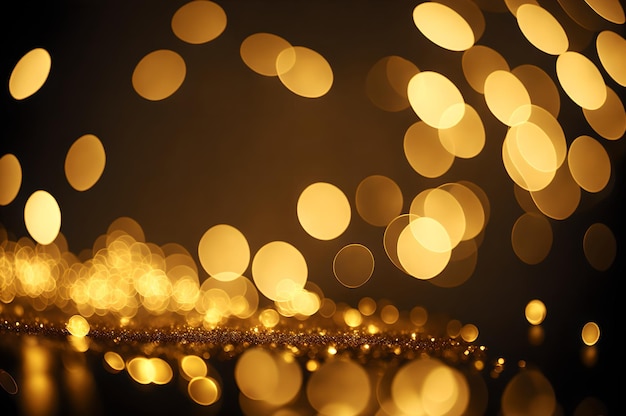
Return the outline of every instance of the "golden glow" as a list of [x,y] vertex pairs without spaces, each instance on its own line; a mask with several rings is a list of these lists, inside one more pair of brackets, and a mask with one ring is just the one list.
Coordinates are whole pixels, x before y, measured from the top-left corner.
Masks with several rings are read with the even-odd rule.
[[208,372],[208,368],[206,362],[200,357],[196,355],[185,355],[180,361],[181,373],[186,379],[190,380],[194,378],[201,377],[205,377]]
[[361,314],[365,316],[370,316],[374,314],[376,310],[376,301],[373,299],[369,297],[365,297],[361,299],[360,299],[358,303],[358,309]]
[[445,5],[435,2],[427,2],[417,5],[413,11],[413,20],[416,26],[430,41],[443,48],[455,51],[461,51],[466,50],[473,46],[475,40],[474,33],[469,23],[455,10]]
[[61,225],[61,211],[55,198],[47,192],[42,190],[37,190],[28,199],[25,205],[24,212],[24,220],[26,227],[32,238],[40,244],[45,245],[52,243],[57,237],[59,233]]
[[76,337],[85,337],[89,332],[90,326],[87,320],[83,317],[79,315],[74,315],[68,320],[66,328],[70,334]]
[[510,67],[502,55],[493,49],[483,45],[475,45],[463,53],[462,62],[463,73],[470,86],[476,91],[483,94],[485,81],[491,73],[500,70],[509,71]]
[[307,98],[318,98],[328,93],[332,86],[334,78],[332,68],[326,59],[316,51],[302,46],[296,46],[284,50],[279,53],[276,61],[277,75],[284,86],[297,95]]
[[[450,260],[451,252],[450,239],[446,230],[440,223],[433,219],[428,217],[423,217],[412,220],[404,229],[400,234],[397,241],[397,252],[398,258],[404,270],[410,275],[419,279],[429,279],[442,272]],[[428,247],[436,249],[436,251]]]
[[385,176],[379,175],[373,175],[367,177],[360,182],[356,191],[355,203],[357,211],[363,220],[372,225],[384,227],[391,221],[400,214],[403,206],[403,196],[400,187],[391,179]]
[[599,58],[602,65],[611,78],[621,86],[626,87],[626,67],[624,64],[624,56],[626,56],[626,39],[613,31],[605,30],[598,34],[596,41],[596,47]]
[[568,51],[558,56],[556,63],[556,73],[561,86],[570,98],[579,106],[585,109],[594,110],[599,108],[604,104],[607,95],[606,88],[602,75],[593,62],[585,56],[577,52],[572,51]]
[[205,406],[211,405],[215,403],[220,399],[221,391],[219,384],[214,378],[202,376],[200,377],[196,377],[191,379],[187,387],[188,394],[191,399],[198,404]]
[[329,416],[341,415],[346,416],[357,416],[366,409],[372,390],[367,372],[358,363],[348,360],[336,359],[325,362],[316,372],[312,373],[306,387],[306,394],[310,404],[320,415]]
[[125,367],[125,363],[122,357],[117,353],[113,351],[107,351],[104,355],[104,361],[107,365],[112,371],[117,372],[123,371]]
[[588,346],[592,346],[596,344],[600,337],[600,329],[597,323],[593,322],[587,322],[583,327],[581,333],[581,337],[584,344]]
[[347,326],[351,328],[355,328],[360,326],[363,322],[363,318],[361,314],[358,309],[349,308],[344,311],[343,316],[344,321]]
[[405,133],[403,144],[405,157],[413,169],[422,176],[429,178],[435,178],[441,176],[449,170],[454,161],[454,155],[447,150],[443,145],[439,137],[439,130],[426,124],[422,121],[418,121],[410,126]]
[[454,126],[447,128],[438,129],[439,138],[444,148],[450,153],[457,157],[468,159],[477,156],[482,150],[485,144],[486,134],[482,121],[479,114],[471,105],[465,103],[465,110],[463,118]]
[[463,325],[460,331],[460,335],[462,339],[466,342],[475,342],[478,337],[479,333],[478,327],[476,325],[472,324],[467,324]]
[[392,325],[398,321],[399,317],[399,310],[395,306],[391,304],[387,304],[381,308],[380,315],[382,320],[385,324]]
[[130,359],[126,364],[126,368],[128,373],[135,382],[142,384],[150,384],[153,380],[155,376],[155,369],[151,361],[145,357],[140,356]]
[[519,259],[528,264],[538,264],[546,258],[552,247],[553,238],[552,227],[549,221],[542,215],[531,213],[525,213],[517,219],[513,227],[511,235],[512,246],[515,253]]
[[157,357],[153,357],[148,359],[154,370],[154,375],[151,382],[158,385],[162,385],[166,384],[170,382],[173,376],[173,372],[170,365],[164,360]]
[[[474,191],[469,187],[457,182],[443,184],[439,188],[453,196],[460,205],[462,209],[464,218],[464,232],[460,239],[464,241],[475,238],[483,229],[486,223],[486,212],[481,201]],[[460,219],[457,219],[457,223],[461,223]]]
[[169,97],[179,89],[185,79],[186,73],[186,66],[184,60],[180,55],[173,51],[165,49],[152,51],[143,57],[136,66],[132,75],[132,82],[134,90],[142,97],[151,101],[158,101]]
[[611,162],[607,153],[602,144],[593,138],[588,136],[580,136],[571,143],[568,154],[569,169],[573,178],[580,187],[589,192],[593,193],[602,191],[608,183],[611,175]]
[[542,69],[536,65],[525,64],[514,68],[511,72],[523,83],[529,95],[532,104],[549,112],[554,118],[558,117],[560,110],[560,93],[558,88],[552,78]]
[[4,206],[9,204],[14,200],[18,193],[22,182],[22,171],[20,163],[16,156],[12,154],[4,154],[0,159],[0,206]]
[[585,0],[586,3],[599,15],[608,21],[615,24],[624,24],[626,20],[624,9],[619,0]]
[[443,75],[437,72],[431,71],[423,71],[412,77],[408,85],[408,97],[412,108],[419,118],[430,126],[436,128],[449,128],[454,126],[461,121],[464,116],[465,110],[465,102],[461,93],[455,84]]
[[366,92],[371,102],[379,108],[385,111],[394,112],[401,111],[409,107],[409,103],[407,93],[407,87],[409,80],[420,71],[413,63],[401,57],[393,55],[382,58],[371,67],[366,78]]
[[425,325],[428,319],[428,314],[427,310],[423,307],[419,306],[415,306],[417,307],[412,308],[410,312],[410,319],[413,324],[419,327],[421,327]]
[[609,227],[602,223],[594,223],[586,230],[583,240],[583,247],[585,256],[590,265],[595,269],[599,271],[605,271],[609,269],[615,260],[617,253],[617,244],[615,236]]
[[0,386],[3,390],[12,395],[16,394],[18,391],[18,386],[14,378],[7,372],[3,370],[0,370]]
[[250,249],[246,238],[239,230],[232,226],[225,224],[220,224],[212,227],[204,233],[200,240],[198,247],[198,255],[202,266],[209,275],[220,281],[230,281],[236,279],[242,275],[248,267],[250,260]]
[[302,191],[297,203],[297,213],[298,219],[303,228],[311,236],[320,240],[331,240],[336,238],[342,234],[347,228],[351,219],[351,210],[349,202],[344,193],[337,187],[331,184],[322,182],[318,182],[310,185]]
[[370,278],[374,270],[374,258],[370,250],[366,247],[360,244],[350,244],[339,250],[333,261],[333,272],[338,281],[345,286],[349,288],[356,288],[366,283]]
[[68,151],[66,156],[64,168],[66,177],[71,186],[78,191],[84,191],[90,189],[100,178],[104,170],[106,161],[106,155],[105,150],[99,138],[91,134],[87,134],[82,136],[74,142]]
[[595,110],[591,110],[583,109],[583,113],[585,118],[594,131],[607,140],[617,140],[624,136],[626,129],[626,112],[621,99],[613,89],[607,87],[607,97],[605,103],[599,108]]
[[538,126],[533,123],[524,123],[512,127],[507,133],[503,143],[502,154],[502,159],[506,170],[508,174],[515,183],[524,189],[531,191],[539,190],[544,188],[550,184],[555,175],[555,170],[541,171],[535,168],[526,161],[520,151],[517,145],[518,141],[523,141],[525,137],[534,137],[535,133],[545,137],[545,132]]
[[398,253],[398,241],[401,234],[410,223],[411,218],[410,214],[404,214],[395,218],[386,228],[383,237],[383,244],[387,255],[389,259],[397,268],[406,273],[406,271],[400,261]]
[[[249,36],[241,43],[240,50],[240,54],[243,61],[249,68],[260,75],[269,76],[278,76],[277,59],[282,51],[289,49],[293,52],[292,46],[288,41],[278,35],[267,33],[256,33]],[[289,71],[295,62],[295,54],[291,53],[293,61],[291,65],[287,65],[283,62],[281,71]]]
[[266,309],[261,311],[259,315],[259,320],[266,328],[270,328],[274,327],[278,324],[280,320],[280,316],[276,310],[272,309]]
[[200,44],[208,42],[215,39],[224,31],[227,22],[227,18],[225,13],[221,6],[211,1],[203,0],[197,0],[188,2],[179,8],[172,17],[171,26],[174,33],[179,39],[191,44]]
[[554,390],[550,382],[540,371],[532,369],[522,369],[519,373],[514,376],[507,384],[501,398],[501,410],[503,416],[509,416],[523,414],[532,414],[538,416],[549,416],[553,415],[557,408],[557,404]]
[[553,55],[559,55],[567,51],[569,44],[568,38],[563,28],[556,18],[545,9],[540,6],[532,4],[523,4],[517,8],[516,16],[518,24],[522,32],[531,44],[543,52]]
[[260,292],[268,298],[275,301],[285,301],[289,300],[299,291],[303,289],[307,279],[308,271],[306,260],[297,248],[286,242],[279,241],[275,241],[266,244],[258,250],[252,262],[252,273],[254,282]]
[[525,311],[525,316],[528,322],[533,325],[540,325],[545,319],[547,314],[547,310],[545,305],[542,301],[537,299],[533,299],[526,304]]
[[51,67],[51,57],[47,50],[40,48],[35,48],[24,55],[16,64],[11,73],[9,80],[9,91],[12,97],[17,100],[22,100],[31,96],[37,92],[43,85],[46,81],[49,75]]
[[518,123],[526,121],[530,116],[530,97],[523,83],[511,72],[502,70],[497,70],[488,75],[485,81],[484,88],[485,100],[489,109],[496,118],[506,125],[511,126]]
[[560,220],[568,218],[575,212],[579,205],[581,198],[581,190],[578,184],[574,180],[570,172],[568,163],[564,163],[556,172],[554,177],[550,183],[544,188],[540,190],[529,192],[535,205],[543,214],[550,218]]

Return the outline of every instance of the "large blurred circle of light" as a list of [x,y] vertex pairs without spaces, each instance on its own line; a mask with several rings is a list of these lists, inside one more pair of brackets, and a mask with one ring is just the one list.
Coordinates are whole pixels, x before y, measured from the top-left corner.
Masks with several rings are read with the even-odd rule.
[[79,191],[84,191],[90,189],[99,179],[104,171],[106,160],[106,155],[105,150],[99,138],[91,134],[87,134],[82,136],[73,143],[67,153],[64,166],[66,178],[72,187]]
[[463,241],[452,250],[450,260],[443,271],[428,282],[434,285],[446,288],[457,287],[466,282],[472,275],[476,268],[478,257],[478,246],[474,239]]
[[225,224],[219,224],[212,227],[204,233],[200,240],[198,247],[198,256],[203,267],[208,274],[218,280],[225,281],[230,281],[235,279],[242,275],[248,267],[250,259],[250,249],[246,238],[239,230],[232,226]]
[[386,253],[391,262],[400,270],[406,273],[406,271],[400,262],[398,255],[398,240],[402,232],[410,223],[410,221],[413,216],[409,214],[403,214],[392,220],[387,226],[383,235],[383,245]]
[[547,310],[545,304],[541,300],[537,299],[533,299],[527,303],[524,313],[527,320],[530,324],[534,325],[538,325],[542,323],[546,318]]
[[371,175],[362,180],[359,184],[356,190],[355,203],[357,211],[363,220],[372,225],[384,227],[392,220],[400,214],[403,206],[403,196],[400,187],[391,179],[385,176],[379,175]]
[[447,172],[453,164],[455,156],[444,147],[439,137],[438,129],[430,126],[422,121],[418,121],[410,126],[405,133],[403,144],[405,156],[410,165],[416,172],[425,177],[430,178],[435,178],[440,176]]
[[152,357],[148,359],[152,365],[154,369],[154,374],[153,378],[151,382],[158,385],[164,385],[170,382],[173,377],[173,372],[170,365],[164,360],[160,358],[156,357]]
[[361,414],[368,404],[372,389],[367,372],[357,363],[353,361],[337,359],[325,362],[316,372],[312,373],[306,387],[306,392],[310,405],[323,416],[355,416]]
[[200,44],[208,42],[218,37],[224,31],[227,22],[227,18],[225,13],[221,6],[211,1],[203,0],[197,0],[188,2],[179,8],[174,14],[171,21],[171,26],[174,33],[177,37],[185,42],[192,44]]
[[373,65],[368,72],[366,80],[366,92],[371,102],[376,106],[384,111],[395,112],[403,110],[409,107],[409,103],[407,93],[407,87],[409,80],[420,71],[415,64],[399,56],[392,55],[382,58]]
[[55,198],[50,194],[43,190],[37,190],[28,199],[25,205],[24,212],[24,219],[27,230],[33,239],[43,246],[51,243],[55,240],[59,233],[61,225],[61,212],[58,204]]
[[333,83],[333,72],[331,67],[327,60],[317,52],[311,49],[300,46],[297,46],[283,50],[279,53],[276,61],[277,75],[285,87],[297,95],[308,98],[317,98],[327,94]]
[[89,323],[83,316],[79,315],[74,315],[68,320],[66,328],[68,332],[72,335],[76,337],[85,337],[89,333],[90,327]]
[[594,131],[607,140],[617,140],[621,138],[626,131],[626,112],[623,104],[620,98],[614,90],[607,86],[607,98],[604,104],[599,108],[595,110],[591,110],[583,109],[583,113],[585,118]]
[[426,2],[420,4],[413,9],[413,20],[416,26],[430,41],[443,48],[454,51],[463,51],[471,48],[476,40],[471,26],[457,11],[445,5],[435,2]]
[[444,148],[450,153],[457,157],[466,159],[476,157],[484,148],[486,136],[484,126],[478,113],[470,104],[465,104],[465,110],[463,118],[453,127],[438,130],[439,138]]
[[270,398],[274,393],[279,382],[279,373],[271,353],[264,349],[257,347],[246,350],[238,359],[235,368],[234,374],[237,385],[243,394],[254,400],[265,400]]
[[482,94],[484,93],[484,84],[487,77],[493,72],[499,70],[509,71],[510,67],[504,57],[494,49],[483,45],[475,45],[463,53],[462,60],[462,67],[465,78],[474,90]]
[[206,406],[212,405],[219,400],[221,394],[221,390],[217,381],[210,377],[203,377],[196,377],[191,379],[187,387],[188,394],[193,401],[201,405]]
[[582,340],[585,345],[590,346],[594,345],[598,342],[600,335],[600,329],[597,323],[593,322],[587,322],[583,327],[581,332],[581,336]]
[[611,161],[604,147],[598,141],[591,137],[583,135],[578,137],[571,143],[568,154],[569,169],[573,178],[579,186],[589,192],[595,193],[599,192],[605,188],[609,181],[611,173]]
[[559,166],[556,151],[551,139],[545,131],[533,123],[526,122],[516,125],[518,133],[514,135],[510,144],[516,147],[519,154],[532,168],[542,172],[554,172]]
[[531,103],[535,106],[542,108],[549,112],[554,118],[558,117],[560,110],[560,95],[559,90],[552,78],[542,69],[535,65],[525,64],[516,67],[511,71],[524,85],[530,97]]
[[153,51],[146,55],[139,61],[134,70],[132,76],[132,81],[133,87],[140,96],[148,100],[157,101],[167,98],[179,89],[186,76],[186,66],[184,60],[180,55],[173,51],[165,49]]
[[20,162],[15,155],[9,153],[0,157],[0,206],[5,206],[11,203],[17,195],[21,186],[22,180],[22,171]]
[[551,55],[559,55],[567,51],[569,45],[569,41],[566,32],[556,18],[545,9],[540,6],[532,4],[522,4],[517,10],[516,14],[517,22],[522,32],[528,41],[534,46],[541,51]]
[[200,357],[196,355],[186,355],[180,360],[181,374],[189,380],[198,377],[205,377],[208,372],[208,368],[206,362]]
[[505,169],[512,180],[518,185],[524,189],[530,191],[540,190],[548,186],[557,172],[553,171],[543,172],[532,167],[523,157],[517,145],[517,136],[519,132],[522,136],[526,133],[534,133],[540,130],[536,125],[529,123],[525,123],[511,127],[505,137],[502,148],[502,158]]
[[303,380],[302,371],[299,363],[291,353],[287,352],[273,354],[274,362],[279,374],[278,383],[275,390],[272,395],[263,401],[274,406],[283,406],[290,402],[297,396],[301,389]]
[[261,247],[255,255],[252,262],[252,273],[254,282],[261,293],[271,300],[278,301],[288,301],[298,291],[303,289],[307,279],[308,271],[306,260],[297,248],[286,242],[280,241],[273,241]]
[[615,260],[617,252],[617,245],[615,236],[609,227],[602,223],[593,223],[586,231],[583,238],[583,248],[584,254],[591,267],[599,271],[605,271],[609,269]]
[[342,248],[335,256],[333,262],[333,271],[335,276],[340,283],[349,288],[356,288],[366,283],[370,278],[374,270],[374,258],[370,250],[366,247],[360,244],[350,244]]
[[455,84],[443,75],[437,72],[431,71],[424,71],[418,73],[410,79],[408,86],[408,97],[412,108],[419,118],[430,126],[436,128],[448,128],[452,127],[461,121],[465,112],[465,102],[461,93]]
[[480,199],[472,189],[460,183],[453,182],[442,185],[439,188],[451,194],[459,203],[464,213],[465,221],[464,233],[461,239],[464,241],[475,238],[484,228],[486,221],[486,217],[485,210]]
[[501,398],[501,410],[503,416],[510,416],[524,414],[531,414],[535,416],[552,416],[556,410],[557,404],[554,389],[549,381],[539,370],[531,369],[523,369],[507,383]]
[[351,219],[351,208],[348,200],[344,193],[337,187],[329,183],[319,182],[310,185],[303,190],[297,201],[297,215],[300,223],[303,228],[309,235],[320,240],[331,240],[336,238],[342,234],[347,228]]
[[592,61],[581,53],[572,51],[568,51],[558,56],[556,63],[556,73],[561,86],[566,93],[576,104],[585,109],[595,110],[599,108],[604,104],[607,95],[606,88],[602,75],[598,69]]
[[[282,51],[292,48],[292,45],[286,40],[278,35],[260,32],[250,35],[241,43],[240,50],[240,55],[244,63],[252,70],[260,75],[269,76],[278,76],[278,70],[276,63],[279,55]],[[286,72],[293,66],[295,56],[291,58],[293,65],[284,66],[280,69]]]
[[9,79],[9,91],[12,97],[17,100],[21,100],[29,97],[37,92],[43,85],[46,81],[49,75],[51,67],[51,57],[47,50],[40,48],[35,48],[24,55],[17,63],[13,69]]
[[485,100],[489,109],[496,118],[506,125],[511,126],[515,123],[519,123],[527,120],[530,116],[530,106],[531,102],[530,97],[523,83],[511,72],[502,70],[498,70],[493,72],[486,78],[484,86],[484,92]]
[[586,3],[599,15],[608,21],[612,23],[620,25],[626,23],[626,18],[624,10],[619,0],[585,0]]
[[111,351],[107,351],[104,355],[103,359],[107,365],[112,371],[116,373],[122,371],[125,367],[125,363],[122,357],[118,353]]
[[538,264],[546,258],[552,248],[553,236],[552,228],[550,223],[543,215],[532,213],[525,213],[517,219],[512,229],[511,240],[513,249],[517,257],[523,262],[531,265]]
[[138,356],[129,360],[126,364],[126,368],[128,373],[132,379],[141,384],[148,384],[152,383],[155,377],[155,368],[152,361],[146,357]]
[[[434,188],[423,191],[415,197],[410,206],[410,213],[417,219],[425,217],[434,220],[434,222],[428,220],[428,223],[437,228],[436,224],[443,226],[446,232],[448,238],[441,241],[426,239],[428,240],[422,240],[420,235],[416,233],[416,237],[427,249],[438,252],[446,252],[457,246],[465,233],[466,223],[463,209],[459,201],[451,194],[444,189],[438,188]],[[411,224],[412,227],[424,227],[425,221],[420,221],[419,223]],[[423,237],[428,233],[422,233]]]
[[530,194],[535,205],[543,214],[552,219],[563,220],[570,217],[577,210],[581,197],[581,191],[579,186],[574,180],[571,175],[568,163],[564,163],[556,172],[553,179],[545,188],[535,191],[531,191]]
[[596,48],[601,64],[614,81],[626,88],[626,67],[624,58],[626,55],[626,39],[614,32],[609,30],[605,30],[598,34],[596,41]]
[[[424,280],[432,278],[440,273],[444,270],[450,259],[451,254],[450,239],[444,227],[434,219],[426,217],[414,219],[404,229],[399,235],[397,243],[397,253],[398,259],[403,269],[410,275],[416,278]],[[438,252],[426,247],[435,247]],[[443,250],[448,247],[447,251]]]

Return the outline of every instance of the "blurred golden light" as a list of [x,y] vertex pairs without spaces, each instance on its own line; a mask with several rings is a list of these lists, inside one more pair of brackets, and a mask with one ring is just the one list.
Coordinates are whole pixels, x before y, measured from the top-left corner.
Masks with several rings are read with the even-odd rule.
[[559,22],[552,14],[542,7],[534,4],[525,3],[517,7],[516,16],[518,24],[522,32],[531,44],[541,51],[551,55],[559,55],[567,51],[569,45],[569,41],[565,31]]
[[193,401],[201,405],[206,406],[212,405],[220,399],[221,391],[219,384],[214,378],[202,376],[200,377],[195,377],[191,379],[187,387],[188,394]]
[[334,78],[332,68],[326,59],[316,51],[302,46],[296,46],[284,50],[279,53],[276,60],[277,75],[284,86],[297,95],[307,98],[318,98],[328,93],[332,86]]
[[287,242],[279,241],[274,241],[266,244],[258,250],[253,259],[252,264],[252,273],[254,282],[260,292],[268,298],[275,301],[286,301],[291,299],[296,292],[304,288],[308,275],[308,269],[306,261],[304,257],[299,250]]
[[574,51],[568,51],[558,56],[556,63],[556,73],[561,86],[570,98],[579,106],[585,109],[594,110],[599,108],[604,104],[607,95],[604,80],[601,73],[592,61],[582,54]]
[[280,320],[280,316],[276,310],[272,309],[265,309],[259,313],[259,320],[265,327],[270,328],[274,327],[278,324]]
[[527,90],[523,83],[510,71],[498,70],[489,74],[485,80],[484,87],[484,98],[489,109],[496,118],[504,124],[510,126],[527,121],[530,116],[530,107],[531,101]]
[[462,326],[460,333],[461,338],[466,342],[474,342],[478,338],[479,332],[478,328],[476,325],[472,324],[466,324]]
[[212,1],[204,0],[195,0],[187,3],[180,7],[172,17],[171,26],[174,33],[177,37],[185,42],[192,44],[200,44],[208,42],[215,39],[226,29],[227,17],[222,7]]
[[572,176],[568,163],[566,162],[557,170],[552,180],[545,188],[535,191],[531,191],[530,194],[535,205],[543,214],[550,218],[560,220],[568,218],[575,212],[579,205],[581,198],[581,189]]
[[582,340],[585,345],[590,346],[594,345],[598,342],[600,335],[600,329],[597,323],[593,322],[587,322],[583,327],[581,332],[581,336]]
[[306,394],[310,404],[320,415],[331,416],[355,416],[361,414],[366,408],[372,392],[372,387],[367,372],[355,361],[340,359],[326,361],[317,371],[312,373],[306,387]]
[[132,84],[137,94],[146,99],[152,101],[159,101],[169,97],[178,90],[185,78],[186,72],[186,66],[182,57],[177,53],[173,51],[165,49],[161,49],[151,52],[146,55],[139,61],[134,70],[132,76]]
[[586,3],[599,15],[610,22],[616,24],[624,24],[626,21],[624,9],[619,0],[585,0]]
[[351,220],[351,210],[349,201],[343,192],[337,187],[329,183],[319,182],[307,186],[301,193],[297,203],[297,213],[299,222],[307,233],[313,237],[322,240],[331,240],[336,238],[346,230]]
[[537,264],[543,261],[547,256],[552,248],[553,238],[552,226],[548,220],[542,215],[533,213],[525,213],[517,219],[512,229],[511,236],[512,247],[517,257],[525,263],[530,264]]
[[443,75],[437,72],[431,71],[424,71],[418,73],[411,78],[408,85],[408,97],[412,108],[419,118],[431,127],[438,128],[449,128],[454,126],[461,121],[464,116],[465,110],[465,102],[461,93],[455,84]]
[[[287,40],[277,35],[269,33],[255,33],[244,39],[240,47],[240,55],[244,63],[252,70],[260,75],[269,76],[278,76],[277,59],[280,53],[286,50],[293,51],[292,46]],[[295,55],[290,51],[292,61],[291,65],[287,65],[283,62],[282,71],[289,71],[295,62]]]
[[583,109],[583,113],[585,118],[594,131],[607,140],[618,140],[623,136],[626,131],[626,111],[620,98],[613,89],[607,87],[607,97],[605,102],[600,108],[593,110]]
[[525,311],[525,316],[528,322],[533,325],[540,325],[544,320],[546,316],[547,312],[546,306],[542,301],[537,299],[533,299],[526,304]]
[[514,376],[507,384],[501,398],[501,410],[503,416],[509,416],[523,414],[531,414],[539,416],[552,416],[557,408],[557,404],[554,390],[550,382],[539,370],[531,369],[522,369],[519,373]]
[[[463,238],[466,230],[466,220],[463,208],[460,203],[453,195],[442,188],[434,188],[424,190],[417,195],[412,202],[410,208],[410,213],[415,219],[426,217],[433,219],[432,226],[438,223],[445,228],[448,239],[437,240],[429,238],[428,240],[420,240],[420,243],[430,250],[438,252],[446,252],[456,247]],[[411,221],[411,227],[421,227],[427,223],[422,220],[418,225]],[[424,232],[417,232],[415,237],[419,239],[427,234]],[[444,245],[431,245],[431,242],[435,243],[436,240]]]
[[380,59],[372,66],[368,72],[366,80],[366,92],[371,102],[376,106],[384,111],[395,112],[401,111],[409,107],[409,103],[407,93],[407,87],[409,80],[420,71],[416,65],[406,59],[398,56],[392,55]]
[[373,274],[374,268],[374,258],[370,250],[366,247],[360,244],[350,244],[340,249],[333,261],[333,272],[338,281],[345,286],[351,288],[355,288],[361,286],[367,282]]
[[22,171],[20,162],[15,155],[9,153],[0,157],[0,205],[5,206],[11,203],[17,195],[21,186],[22,180]]
[[111,369],[114,372],[119,372],[125,369],[125,363],[122,357],[117,353],[113,351],[106,351],[103,357],[104,361],[107,365],[107,368]]
[[212,227],[205,232],[201,238],[198,247],[198,253],[199,259],[203,267],[208,274],[218,280],[223,281],[231,281],[241,276],[248,267],[250,260],[250,249],[246,238],[239,230],[232,226],[225,224],[220,224]]
[[420,217],[410,222],[401,232],[397,240],[397,253],[398,259],[404,270],[410,275],[419,279],[428,279],[432,278],[443,271],[450,260],[451,252],[451,248],[450,239],[446,230],[440,223],[433,219],[428,217]]
[[602,223],[593,223],[586,231],[583,238],[583,248],[586,259],[593,268],[599,271],[606,271],[612,266],[617,254],[617,244],[615,236],[609,227]]
[[154,370],[154,374],[152,378],[151,382],[158,385],[163,385],[168,383],[172,380],[173,376],[173,372],[171,366],[164,360],[157,357],[153,357],[148,359],[150,363]]
[[524,85],[530,97],[530,102],[534,105],[533,109],[540,108],[550,113],[556,120],[560,111],[560,93],[558,87],[548,73],[536,65],[529,64],[525,64],[516,67],[510,71],[516,76]]
[[343,316],[344,321],[347,326],[354,328],[359,326],[363,323],[363,318],[361,314],[358,309],[349,308],[344,311]]
[[410,126],[405,133],[403,143],[405,156],[410,165],[416,172],[425,177],[432,178],[440,177],[449,170],[454,161],[454,154],[449,152],[444,146],[439,137],[439,129],[430,126],[422,121],[418,121]]
[[459,182],[451,182],[439,186],[439,189],[446,191],[455,198],[462,208],[464,216],[464,232],[461,238],[462,241],[473,239],[483,231],[487,221],[485,209],[481,201],[474,191],[469,186],[469,184],[465,185]]
[[568,162],[570,171],[573,178],[580,187],[589,192],[593,193],[602,191],[608,183],[611,175],[611,162],[607,152],[600,142],[589,136],[582,135],[576,138],[570,145],[568,156]]
[[84,191],[90,189],[100,178],[104,170],[106,161],[106,155],[105,150],[99,138],[92,134],[87,134],[82,136],[74,142],[68,151],[66,156],[64,169],[67,180],[73,188],[79,191]]
[[18,386],[14,378],[7,372],[3,370],[0,370],[0,387],[8,393],[12,395],[16,394],[18,391]]
[[47,50],[40,48],[35,48],[26,53],[16,64],[11,73],[8,84],[10,93],[13,98],[17,100],[22,100],[33,95],[41,88],[48,78],[51,68],[51,57]]
[[357,211],[363,220],[372,225],[384,227],[401,213],[403,205],[403,196],[400,187],[391,179],[382,175],[371,175],[362,180],[359,184],[356,191],[355,202]]
[[413,19],[416,26],[428,39],[440,47],[454,51],[461,51],[469,49],[473,45],[476,40],[470,24],[454,9],[438,2],[427,2],[417,5],[413,11]]
[[391,304],[387,304],[381,308],[380,315],[382,320],[385,324],[392,325],[396,323],[400,317],[398,308]]
[[455,125],[449,128],[443,128],[438,130],[440,142],[447,151],[457,157],[467,159],[477,156],[483,150],[485,143],[486,135],[482,121],[477,111],[469,104],[465,104],[465,111],[462,119]]
[[359,300],[358,305],[358,309],[361,314],[365,316],[370,316],[374,314],[376,310],[376,301],[370,297],[364,297]]
[[421,327],[425,325],[428,319],[428,314],[427,310],[423,307],[419,306],[415,306],[417,307],[412,308],[410,312],[410,319],[413,324],[419,327]]
[[509,65],[505,59],[499,52],[489,47],[482,45],[475,45],[463,52],[462,61],[462,67],[465,78],[473,89],[477,92],[484,94],[484,85],[487,78],[491,73],[499,70],[510,71]]
[[611,78],[621,86],[626,87],[626,68],[624,65],[624,57],[626,54],[626,39],[611,30],[606,30],[599,33],[596,38],[596,48],[598,56],[602,65]]
[[138,383],[143,384],[149,384],[153,382],[156,373],[155,368],[152,361],[151,362],[149,358],[138,356],[127,361],[126,366],[127,371],[131,378]]
[[85,337],[89,332],[90,326],[87,320],[83,317],[79,315],[74,315],[68,320],[66,328],[73,336],[80,337]]
[[39,190],[30,195],[26,203],[24,209],[24,220],[26,227],[32,238],[40,244],[45,245],[52,243],[57,237],[59,233],[61,225],[61,212],[58,204],[55,198],[45,190]]

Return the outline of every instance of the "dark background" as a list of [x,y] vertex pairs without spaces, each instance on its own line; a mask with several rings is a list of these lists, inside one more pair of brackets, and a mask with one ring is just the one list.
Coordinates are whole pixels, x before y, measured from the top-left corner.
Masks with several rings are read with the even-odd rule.
[[[418,2],[384,1],[219,1],[229,19],[224,34],[207,44],[189,45],[174,36],[170,26],[171,16],[185,1],[133,1],[3,2],[0,8],[0,57],[1,101],[0,154],[15,153],[23,168],[23,182],[16,200],[0,210],[0,222],[18,238],[28,235],[23,222],[23,206],[32,192],[42,188],[55,196],[62,210],[62,231],[74,253],[90,247],[114,219],[126,215],[141,223],[148,241],[160,244],[176,241],[195,255],[198,241],[207,228],[220,223],[232,224],[245,234],[253,254],[268,241],[285,240],[297,247],[307,259],[310,279],[332,299],[355,305],[363,296],[390,300],[403,311],[420,304],[432,312],[479,326],[479,342],[488,347],[491,358],[506,357],[509,367],[498,381],[490,381],[490,409],[497,409],[504,382],[515,374],[518,359],[537,364],[552,383],[563,412],[569,415],[586,396],[594,396],[616,411],[624,373],[619,345],[624,341],[621,281],[623,277],[624,140],[608,141],[599,137],[587,124],[580,109],[561,91],[560,121],[569,143],[583,133],[599,139],[611,157],[612,173],[608,187],[597,195],[583,191],[579,209],[564,221],[550,220],[555,240],[548,258],[538,265],[526,265],[515,256],[510,243],[511,227],[523,211],[515,202],[512,183],[501,162],[501,146],[507,128],[490,114],[482,96],[470,88],[461,71],[461,52],[446,51],[427,40],[414,25],[411,12]],[[412,198],[422,190],[452,181],[467,180],[477,183],[489,197],[491,212],[473,276],[460,287],[445,289],[404,275],[387,260],[382,244],[383,228],[369,226],[357,215],[353,197],[360,180],[374,173],[395,179],[403,191],[405,213]],[[404,132],[419,119],[411,108],[395,113],[383,112],[370,102],[364,89],[367,72],[381,57],[398,54],[424,70],[436,70],[450,78],[481,116],[487,132],[485,149],[474,159],[456,159],[451,169],[440,178],[426,179],[414,172],[404,157],[402,147]],[[254,74],[241,60],[238,48],[245,37],[258,32],[275,33],[295,45],[310,47],[325,57],[333,69],[334,83],[328,95],[308,100],[289,92],[277,79]],[[319,181],[332,182],[344,191],[352,204],[352,221],[346,232],[334,241],[316,241],[299,226],[295,209],[298,196],[308,184]],[[133,68],[145,54],[162,47],[180,53],[187,65],[186,78],[179,90],[164,101],[148,102],[133,91],[131,80]],[[512,67],[529,63],[542,67],[557,83],[554,57],[537,50],[524,39],[513,16],[501,5],[498,13],[485,11],[486,31],[477,43],[495,48]],[[71,189],[62,170],[66,153],[75,139],[89,132],[101,138],[108,160],[103,175],[93,188],[83,193]],[[43,47],[52,55],[52,70],[41,91],[22,101],[13,100],[8,91],[8,79],[17,60],[34,47]],[[371,280],[358,289],[346,289],[332,275],[332,259],[341,246],[360,242],[372,250],[377,265]],[[601,221],[612,229],[619,245],[616,261],[607,272],[597,272],[585,261],[581,241],[588,226]],[[535,297],[547,304],[544,343],[530,346],[524,306]],[[587,321],[596,321],[601,327],[598,364],[590,368],[582,364],[580,330]],[[126,394],[103,374],[101,400],[130,401],[143,397]],[[601,67],[595,51],[595,34],[590,31],[577,48]],[[601,69],[607,84],[624,99],[624,90]],[[624,37],[624,26],[606,26]],[[539,2],[547,8],[558,8],[557,2]]]

